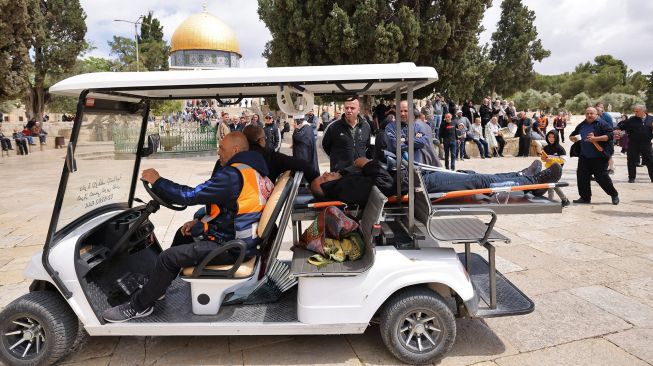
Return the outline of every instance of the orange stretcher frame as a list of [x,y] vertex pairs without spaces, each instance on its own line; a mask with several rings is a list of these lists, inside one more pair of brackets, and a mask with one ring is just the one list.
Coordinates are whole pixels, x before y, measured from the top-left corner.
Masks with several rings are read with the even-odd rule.
[[[559,182],[557,183],[546,183],[526,185],[502,187],[489,188],[466,190],[455,191],[436,193],[430,195],[431,203],[435,203],[449,199],[464,197],[479,194],[488,194],[504,192],[510,192],[541,189],[552,189],[558,187],[567,187],[569,183]],[[339,201],[328,201],[324,202],[307,203],[307,207],[312,208],[322,208],[330,206],[346,206],[346,203]],[[388,198],[388,203],[397,203],[397,196],[392,196]],[[402,203],[408,203],[408,196],[405,194],[402,198]]]

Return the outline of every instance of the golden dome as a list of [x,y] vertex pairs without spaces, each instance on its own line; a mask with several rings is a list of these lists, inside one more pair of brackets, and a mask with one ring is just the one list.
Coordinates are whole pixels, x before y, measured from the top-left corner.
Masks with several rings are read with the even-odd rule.
[[190,16],[179,25],[173,34],[171,40],[171,52],[182,50],[215,50],[233,52],[241,56],[239,43],[233,30],[221,20],[217,17],[207,12],[202,12]]

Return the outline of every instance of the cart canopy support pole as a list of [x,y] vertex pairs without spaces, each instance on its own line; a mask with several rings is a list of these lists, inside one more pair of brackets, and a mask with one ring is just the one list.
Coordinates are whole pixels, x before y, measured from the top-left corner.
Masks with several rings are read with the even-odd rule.
[[397,164],[396,176],[397,188],[398,206],[401,207],[402,203],[400,198],[402,197],[401,184],[402,180],[401,171],[401,161],[402,157],[401,144],[401,117],[400,112],[401,90],[401,84],[399,84],[396,89],[395,94],[395,105],[396,119],[395,117],[396,126],[396,154]]
[[414,140],[415,136],[414,127],[414,118],[413,95],[414,84],[410,82],[407,86],[408,122],[407,131],[408,155],[408,228],[412,237],[413,235],[415,226],[414,213],[415,206],[414,197],[415,193],[414,164]]

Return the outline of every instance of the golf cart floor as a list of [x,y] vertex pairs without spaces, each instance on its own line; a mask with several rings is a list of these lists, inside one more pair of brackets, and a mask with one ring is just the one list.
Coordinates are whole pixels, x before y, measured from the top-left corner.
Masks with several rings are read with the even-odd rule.
[[[296,287],[284,293],[278,301],[273,303],[243,305],[222,305],[217,315],[195,315],[192,311],[190,283],[177,278],[167,290],[165,298],[156,302],[153,313],[149,316],[142,318],[131,320],[130,323],[184,323],[195,322],[199,323],[216,322],[297,322],[297,292]],[[105,296],[99,291],[93,291],[97,297],[93,300],[96,305],[102,305],[101,312],[109,307]]]
[[[531,313],[534,309],[534,303],[514,285],[499,272],[496,270],[497,305],[495,309],[490,308],[490,293],[489,264],[480,254],[472,253],[471,268],[469,274],[474,287],[479,296],[479,308],[476,316],[481,318],[517,315]],[[458,255],[461,262],[465,265],[465,253],[459,253]]]

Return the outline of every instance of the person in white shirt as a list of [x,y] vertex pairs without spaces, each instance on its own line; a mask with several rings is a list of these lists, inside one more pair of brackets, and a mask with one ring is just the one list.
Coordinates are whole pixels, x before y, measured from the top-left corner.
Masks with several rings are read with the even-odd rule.
[[487,142],[484,137],[483,132],[483,127],[481,123],[481,117],[476,117],[474,122],[471,126],[469,133],[470,133],[472,139],[478,147],[481,158],[492,158],[489,154],[489,147]]

